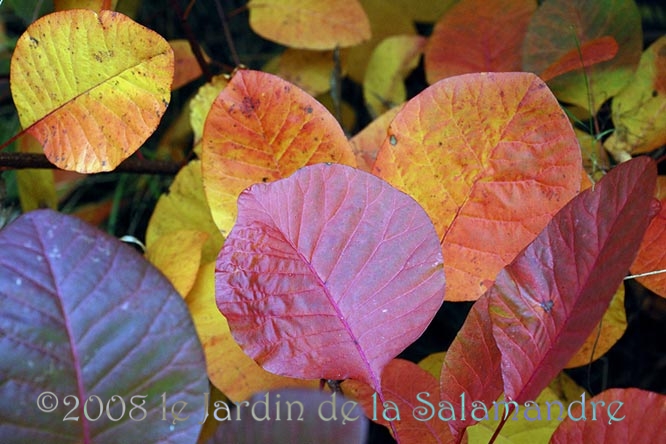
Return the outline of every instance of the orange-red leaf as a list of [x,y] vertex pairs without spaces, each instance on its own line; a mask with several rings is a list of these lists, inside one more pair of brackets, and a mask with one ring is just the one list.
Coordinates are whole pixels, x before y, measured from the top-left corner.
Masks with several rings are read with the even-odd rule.
[[571,411],[557,429],[549,441],[554,444],[587,443],[602,442],[606,444],[623,444],[627,443],[648,444],[666,442],[666,430],[663,426],[666,422],[666,396],[656,393],[634,388],[627,389],[613,389],[607,390],[590,399],[582,396],[574,403],[569,404]]
[[202,166],[204,186],[213,217],[219,229],[225,234],[229,232],[236,218],[236,201],[241,191],[255,183],[271,181],[286,177],[305,165],[326,162],[340,163],[355,166],[355,159],[348,140],[335,118],[317,101],[298,88],[276,76],[256,71],[240,70],[213,103],[205,124],[203,137]]
[[247,6],[250,11],[250,25],[255,32],[265,38],[293,48],[320,50],[351,46],[362,42],[370,37],[370,25],[366,15],[358,0],[338,0],[334,2],[329,0],[250,0]]
[[173,50],[162,37],[119,13],[104,10],[97,14],[90,10],[76,9],[49,14],[35,21],[18,40],[11,62],[11,90],[22,126],[42,143],[48,159],[60,168],[86,172],[110,171],[139,148],[155,129],[168,105],[174,67]]
[[491,286],[499,270],[507,264],[540,232],[550,219],[580,188],[581,154],[572,128],[553,95],[539,78],[530,73],[487,73],[465,75],[442,80],[424,91],[405,105],[389,126],[389,134],[379,152],[373,172],[414,197],[426,210],[436,226],[443,248],[448,286],[446,300],[475,300]]
[[373,166],[380,148],[386,137],[389,124],[397,114],[402,106],[396,106],[375,119],[367,126],[353,137],[350,140],[358,164],[358,168],[368,172],[372,171]]
[[617,43],[612,36],[603,36],[587,42],[572,50],[565,54],[553,64],[544,70],[539,76],[546,82],[553,78],[568,72],[572,71],[610,60],[616,56],[619,48]]
[[425,52],[425,64],[427,80],[430,84],[444,78],[466,73],[492,71],[519,71],[521,66],[521,48],[529,20],[536,9],[536,0],[469,0],[459,2],[449,9],[436,24]]

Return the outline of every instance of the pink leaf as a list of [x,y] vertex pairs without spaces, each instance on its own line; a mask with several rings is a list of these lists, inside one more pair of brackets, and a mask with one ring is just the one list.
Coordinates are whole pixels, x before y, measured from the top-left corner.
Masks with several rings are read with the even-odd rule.
[[233,335],[244,351],[267,370],[281,375],[312,379],[359,379],[379,391],[381,371],[388,362],[421,335],[441,304],[444,292],[443,262],[437,234],[426,213],[413,199],[373,175],[345,166],[333,164],[318,164],[301,169],[289,178],[266,184],[256,184],[244,191],[238,199],[238,219],[218,258],[216,273],[216,295],[218,308],[227,318]]
[[603,315],[612,297],[632,263],[650,219],[656,214],[658,206],[653,198],[656,180],[656,165],[650,158],[643,157],[621,164],[601,180],[596,186],[581,193],[557,214],[544,230],[511,264],[501,271],[489,293],[489,311],[493,324],[493,334],[502,356],[502,373],[506,397],[519,403],[535,398],[579,349]]

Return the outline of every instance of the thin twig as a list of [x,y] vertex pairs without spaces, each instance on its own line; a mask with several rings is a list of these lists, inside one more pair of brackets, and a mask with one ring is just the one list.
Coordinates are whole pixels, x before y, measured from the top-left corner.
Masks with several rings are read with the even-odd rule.
[[[116,167],[112,172],[122,172],[144,174],[169,175],[175,175],[180,169],[182,165],[174,162],[160,160],[140,159],[136,157],[130,157]],[[0,152],[0,171],[4,170],[25,169],[58,169],[58,167],[50,162],[44,154],[32,153],[4,153]]]
[[[207,82],[212,81],[212,73],[207,62],[206,61],[200,46],[187,20],[187,15],[183,14],[177,0],[171,0],[171,4],[176,13],[179,18],[181,25],[189,43],[193,53],[198,63]],[[188,5],[188,16],[192,5]]]
[[241,65],[240,59],[236,50],[228,24],[228,20],[223,8],[219,1],[220,0],[215,0],[215,4],[217,9],[218,14],[222,23],[223,30],[230,52],[234,65],[237,66]]

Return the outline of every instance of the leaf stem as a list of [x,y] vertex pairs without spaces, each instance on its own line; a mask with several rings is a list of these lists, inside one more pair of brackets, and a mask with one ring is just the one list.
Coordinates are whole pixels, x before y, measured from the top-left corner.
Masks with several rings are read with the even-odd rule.
[[200,46],[187,20],[192,4],[188,5],[188,11],[186,15],[182,12],[177,0],[171,0],[171,4],[176,13],[179,18],[181,25],[189,43],[193,53],[198,63],[207,82],[212,81],[212,74],[203,54]]
[[233,63],[236,67],[242,64],[235,47],[231,33],[228,24],[228,20],[223,8],[219,1],[220,0],[215,0],[215,3],[218,14],[222,23],[223,30],[231,55]]

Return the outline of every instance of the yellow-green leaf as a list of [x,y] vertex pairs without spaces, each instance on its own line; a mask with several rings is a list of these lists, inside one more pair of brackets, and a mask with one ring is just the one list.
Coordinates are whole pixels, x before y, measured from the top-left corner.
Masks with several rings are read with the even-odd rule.
[[629,84],[614,97],[612,104],[612,113],[615,130],[611,136],[605,141],[604,145],[618,161],[622,159],[621,154],[639,154],[653,150],[666,143],[666,36],[662,36],[643,52],[638,68]]
[[315,96],[325,93],[330,90],[331,81],[331,77],[334,67],[333,51],[319,51],[301,50],[288,48],[280,57],[276,74],[280,77],[289,82],[294,84],[309,94]]
[[404,80],[418,64],[426,42],[424,37],[412,35],[390,36],[379,44],[373,52],[367,67],[365,75],[363,89],[365,101],[373,118],[379,116],[395,106],[403,103],[407,97]]
[[[49,208],[56,209],[58,200],[55,187],[54,172],[48,169],[25,169],[16,171],[16,176],[18,192],[22,211],[26,212],[40,208]],[[18,148],[19,152],[28,153],[36,153],[41,152],[41,146],[34,138],[27,136],[18,140]]]
[[293,48],[317,50],[323,50],[355,45],[370,38],[370,25],[363,9],[357,0],[250,0],[247,6],[250,11],[250,25],[255,32],[265,38]]
[[11,62],[11,90],[22,126],[41,143],[49,160],[60,168],[89,173],[112,170],[121,162],[135,152],[154,131],[168,105],[174,66],[173,51],[167,42],[156,33],[138,24],[122,14],[105,10],[98,14],[90,10],[76,9],[49,14],[34,22],[18,40]]

